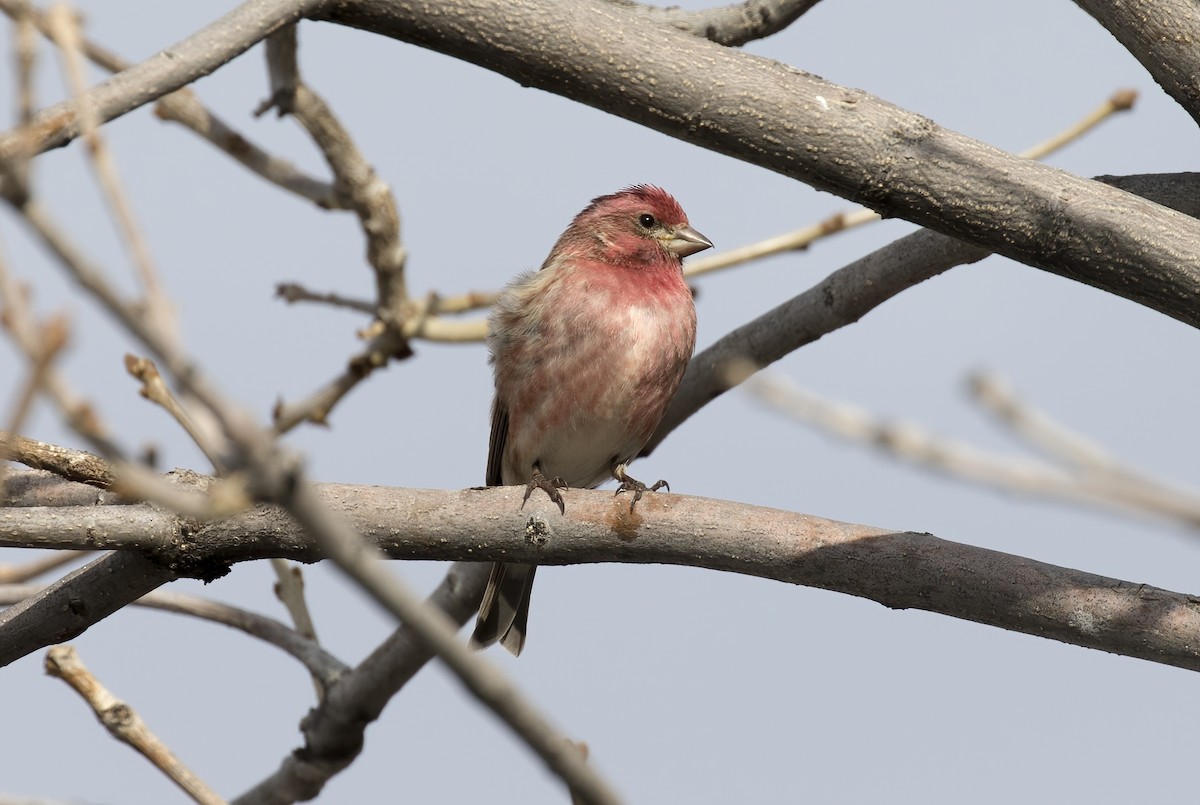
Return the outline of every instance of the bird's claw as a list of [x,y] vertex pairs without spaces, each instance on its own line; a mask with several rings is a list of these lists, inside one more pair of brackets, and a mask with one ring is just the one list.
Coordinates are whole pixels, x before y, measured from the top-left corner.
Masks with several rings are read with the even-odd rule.
[[620,479],[621,483],[614,494],[614,497],[622,493],[631,491],[634,492],[630,507],[630,511],[632,512],[636,504],[647,491],[657,491],[665,487],[670,492],[669,484],[664,480],[660,479],[652,485],[648,487],[643,483],[623,473]]
[[522,509],[535,489],[542,489],[555,504],[560,508],[560,514],[565,514],[565,502],[559,490],[568,488],[566,482],[561,478],[548,479],[537,468],[527,485],[522,504]]

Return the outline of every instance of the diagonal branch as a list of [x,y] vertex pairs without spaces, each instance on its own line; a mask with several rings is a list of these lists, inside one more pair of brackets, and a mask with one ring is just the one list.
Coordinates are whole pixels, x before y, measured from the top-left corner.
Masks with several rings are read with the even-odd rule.
[[695,11],[686,10],[676,6],[662,7],[645,6],[620,0],[609,1],[645,15],[652,22],[669,26],[726,46],[739,46],[780,32],[817,4],[820,0],[747,0],[727,6]]
[[[316,678],[326,685],[332,685],[350,670],[346,665],[323,649],[313,640],[276,620],[260,614],[200,597],[164,591],[154,591],[134,601],[134,606],[187,615],[228,626],[275,646],[298,660]],[[36,586],[0,582],[0,604],[12,605],[37,594],[42,588]]]
[[[101,123],[113,120],[207,75],[261,41],[274,31],[299,19],[323,5],[322,0],[256,0],[243,4],[174,46],[163,49],[144,61],[118,73],[90,90],[86,100]],[[34,154],[65,145],[82,134],[79,99],[54,104],[35,115],[29,126],[0,136],[0,161],[11,159],[22,147]]]
[[99,720],[112,736],[139,752],[199,805],[224,805],[225,801],[184,764],[148,726],[133,708],[106,689],[86,667],[72,646],[55,646],[47,654],[44,665],[48,675],[62,679],[88,702]]
[[[315,798],[332,777],[349,766],[362,750],[366,727],[380,716],[387,703],[433,656],[413,635],[410,629],[402,625],[367,658],[330,688],[326,697],[303,720],[304,746],[286,756],[277,770],[233,802],[237,805],[276,805]],[[443,581],[427,600],[427,604],[440,610],[461,627],[475,612],[487,581],[488,565],[479,563],[457,563],[451,567]]]
[[41,590],[35,595],[0,612],[0,666],[42,648],[72,639],[96,623],[160,586],[177,578],[173,572],[136,552],[125,551],[105,554]]
[[[426,14],[420,2],[358,0],[327,7],[328,19],[406,41],[486,67],[526,85],[549,91],[698,145],[774,171],[863,204],[888,217],[900,217],[1026,263],[1133,300],[1195,326],[1200,326],[1200,222],[1102,184],[992,148],[863,92],[838,85],[771,60],[732,50],[679,32],[645,26],[635,14],[599,0],[490,0],[441,6],[439,15]],[[720,82],[698,81],[697,76],[721,76]]]
[[1197,44],[1200,40],[1200,15],[1194,0],[1127,0],[1115,3],[1110,0],[1075,0],[1076,4],[1104,27],[1148,70],[1155,80],[1196,122],[1200,124],[1200,55],[1197,51]]

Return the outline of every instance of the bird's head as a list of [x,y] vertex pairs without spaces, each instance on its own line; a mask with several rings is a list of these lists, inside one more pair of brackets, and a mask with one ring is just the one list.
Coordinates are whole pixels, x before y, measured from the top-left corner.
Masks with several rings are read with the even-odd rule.
[[712,242],[689,225],[686,215],[676,200],[666,190],[650,185],[637,185],[597,198],[577,216],[559,244],[568,248],[581,247],[597,250],[597,256],[614,263],[630,265],[646,263],[655,264],[669,258],[676,264],[684,257],[712,247]]

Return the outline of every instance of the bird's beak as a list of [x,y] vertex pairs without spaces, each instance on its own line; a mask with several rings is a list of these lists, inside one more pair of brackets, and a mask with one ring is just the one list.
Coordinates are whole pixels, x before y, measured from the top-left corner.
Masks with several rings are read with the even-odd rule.
[[712,247],[712,242],[690,226],[683,226],[674,230],[670,239],[664,242],[664,247],[669,251],[682,258]]

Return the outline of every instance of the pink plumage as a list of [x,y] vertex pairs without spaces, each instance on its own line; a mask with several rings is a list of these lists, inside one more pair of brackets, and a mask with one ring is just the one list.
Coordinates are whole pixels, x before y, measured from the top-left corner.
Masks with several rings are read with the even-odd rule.
[[[658,187],[640,185],[594,199],[560,236],[540,270],[521,275],[506,287],[492,310],[488,342],[494,370],[495,392],[486,480],[489,485],[528,484],[528,492],[541,487],[562,507],[559,486],[594,487],[613,477],[640,496],[645,487],[626,475],[625,469],[653,433],[679,385],[694,347],[696,322],[692,296],[682,276],[682,258],[713,245],[690,226],[681,207],[670,194]],[[472,640],[482,647],[498,641],[516,655],[524,645],[529,599],[535,565],[495,564]]]

